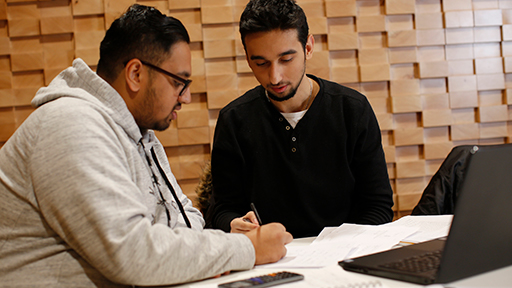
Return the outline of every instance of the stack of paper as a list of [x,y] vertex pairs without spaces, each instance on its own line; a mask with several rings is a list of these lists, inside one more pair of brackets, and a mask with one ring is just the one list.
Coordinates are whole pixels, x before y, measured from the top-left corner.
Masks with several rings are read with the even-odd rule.
[[306,246],[287,246],[288,251],[286,256],[276,263],[257,266],[259,268],[318,268],[336,264],[343,259],[356,257],[379,252],[390,249],[401,243],[415,243],[429,240],[440,237],[447,236],[450,224],[452,219],[452,215],[444,216],[406,216],[394,222],[381,225],[366,225],[344,224],[338,227],[329,227],[323,230],[311,244]]

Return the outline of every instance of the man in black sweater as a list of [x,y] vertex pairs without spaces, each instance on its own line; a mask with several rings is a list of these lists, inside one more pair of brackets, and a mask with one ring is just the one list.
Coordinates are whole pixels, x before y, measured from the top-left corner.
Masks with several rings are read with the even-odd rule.
[[309,33],[306,17],[302,9],[292,0],[252,0],[247,5],[240,19],[240,31],[248,63],[260,85],[247,92],[221,110],[215,132],[212,156],[213,191],[210,208],[207,213],[207,225],[230,232],[246,232],[259,226],[249,203],[255,203],[263,223],[280,222],[296,237],[316,236],[326,226],[338,226],[345,222],[363,224],[380,224],[392,221],[392,192],[381,142],[381,133],[374,112],[365,96],[354,90],[306,73],[306,61],[313,56],[314,38]]

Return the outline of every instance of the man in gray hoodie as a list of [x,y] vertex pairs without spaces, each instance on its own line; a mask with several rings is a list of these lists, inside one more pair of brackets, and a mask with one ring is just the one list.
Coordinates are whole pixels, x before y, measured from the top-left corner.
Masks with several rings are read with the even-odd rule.
[[284,246],[293,238],[281,224],[273,223],[245,234],[227,234],[218,230],[203,230],[204,221],[200,213],[183,193],[171,171],[164,149],[152,130],[165,130],[176,117],[176,111],[190,101],[191,58],[188,33],[177,19],[163,15],[156,9],[135,4],[109,28],[100,48],[100,60],[95,74],[80,58],[54,79],[48,87],[39,90],[32,103],[37,108],[0,150],[0,286],[5,287],[121,287],[133,285],[165,285],[185,282],[211,277],[231,270],[250,269],[253,265],[277,261],[287,252]]

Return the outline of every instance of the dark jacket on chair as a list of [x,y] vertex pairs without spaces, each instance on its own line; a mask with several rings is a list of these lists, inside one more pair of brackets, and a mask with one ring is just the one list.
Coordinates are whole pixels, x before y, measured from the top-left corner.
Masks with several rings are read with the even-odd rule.
[[433,177],[425,189],[419,202],[413,210],[411,215],[432,215],[453,214],[455,206],[460,190],[464,176],[468,163],[469,156],[474,145],[461,145],[453,148],[439,169]]

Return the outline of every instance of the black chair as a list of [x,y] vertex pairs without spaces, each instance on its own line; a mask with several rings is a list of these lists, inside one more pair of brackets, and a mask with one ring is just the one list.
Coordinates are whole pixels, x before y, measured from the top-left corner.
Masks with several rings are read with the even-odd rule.
[[461,185],[463,180],[469,157],[474,149],[479,149],[474,145],[462,145],[453,148],[436,173],[431,179],[424,191],[420,200],[411,213],[413,215],[434,215],[453,214],[455,206],[460,190]]

